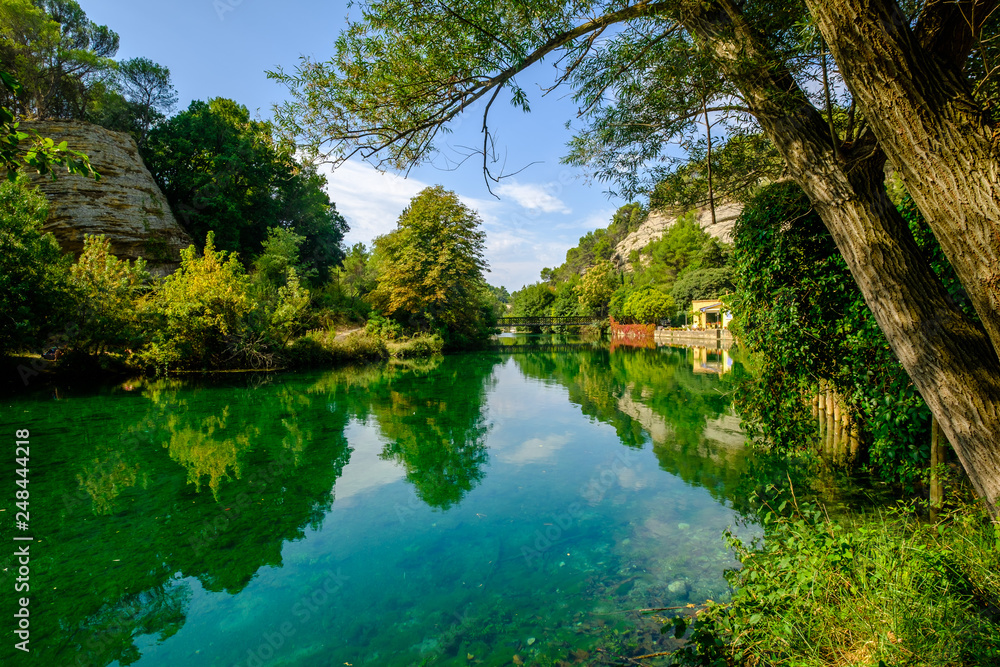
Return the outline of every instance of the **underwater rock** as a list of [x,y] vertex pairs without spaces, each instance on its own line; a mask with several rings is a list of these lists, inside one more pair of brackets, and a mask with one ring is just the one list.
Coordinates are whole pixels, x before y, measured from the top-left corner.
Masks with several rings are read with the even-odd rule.
[[673,594],[679,594],[686,593],[688,588],[688,584],[682,580],[677,580],[668,585],[668,590]]

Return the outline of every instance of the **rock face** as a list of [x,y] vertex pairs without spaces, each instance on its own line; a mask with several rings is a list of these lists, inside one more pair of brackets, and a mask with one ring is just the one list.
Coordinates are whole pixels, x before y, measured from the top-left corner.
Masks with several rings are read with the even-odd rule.
[[[676,222],[677,216],[658,211],[652,211],[646,220],[638,229],[627,236],[616,245],[612,261],[626,270],[632,270],[628,261],[630,253],[634,250],[640,250],[650,243],[662,237],[666,230]],[[732,239],[731,235],[734,224],[742,210],[742,203],[716,203],[716,224],[712,224],[711,211],[707,205],[697,209],[697,222],[707,233],[723,242],[730,243]]]
[[164,196],[143,163],[134,140],[128,134],[111,131],[88,123],[73,121],[22,122],[21,129],[38,132],[42,137],[50,137],[58,143],[65,140],[70,148],[88,154],[93,167],[101,176],[100,180],[57,172],[57,180],[31,173],[31,179],[49,201],[50,211],[43,230],[53,234],[64,250],[79,255],[83,249],[85,235],[104,234],[110,241],[113,253],[122,259],[146,258],[150,272],[157,274],[171,273],[179,264],[179,250],[193,243],[175,219]]

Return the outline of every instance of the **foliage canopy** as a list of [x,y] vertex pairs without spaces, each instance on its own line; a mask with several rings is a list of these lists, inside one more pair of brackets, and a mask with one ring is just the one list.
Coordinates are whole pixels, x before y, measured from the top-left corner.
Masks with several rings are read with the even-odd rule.
[[487,326],[482,309],[490,296],[482,273],[488,269],[484,255],[485,237],[478,214],[462,204],[455,193],[438,186],[426,188],[413,198],[400,216],[395,230],[374,240],[374,260],[378,282],[368,297],[376,309],[415,328],[427,330],[443,329],[457,336],[472,339],[480,337],[480,327]]
[[341,243],[348,226],[323,189],[324,179],[312,166],[295,162],[292,147],[273,139],[271,123],[251,119],[248,109],[230,100],[216,97],[208,102],[194,101],[187,109],[154,128],[150,133],[144,154],[154,177],[166,196],[174,212],[198,243],[202,243],[209,231],[215,232],[218,249],[239,253],[244,260],[258,254],[272,227],[287,228],[304,237],[300,250],[304,266],[315,271],[319,280],[325,280],[331,268],[343,258]]

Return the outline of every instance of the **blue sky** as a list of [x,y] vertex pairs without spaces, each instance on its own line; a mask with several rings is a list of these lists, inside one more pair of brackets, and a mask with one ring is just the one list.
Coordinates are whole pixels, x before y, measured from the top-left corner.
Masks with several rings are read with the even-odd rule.
[[[479,160],[471,159],[457,169],[448,170],[449,162],[461,156],[461,146],[481,145],[481,115],[467,112],[440,146],[441,152],[431,164],[414,169],[405,180],[394,174],[383,175],[361,162],[350,162],[328,177],[330,195],[352,227],[346,241],[369,243],[375,236],[391,230],[407,201],[427,185],[440,184],[458,193],[466,204],[480,212],[487,235],[488,282],[514,290],[538,280],[540,269],[563,263],[566,251],[586,232],[606,225],[622,200],[607,198],[602,183],[587,183],[583,170],[559,164],[572,133],[563,126],[577,111],[566,88],[541,97],[540,86],[551,82],[554,70],[543,62],[517,80],[531,95],[530,115],[498,102],[491,107],[491,123],[510,172],[526,166],[525,170],[493,190],[502,197],[498,201],[486,189]],[[78,0],[91,19],[116,31],[121,37],[119,60],[143,55],[169,68],[183,109],[193,100],[224,96],[236,100],[262,118],[270,118],[273,105],[285,98],[285,90],[265,77],[264,71],[279,66],[291,71],[303,54],[324,61],[333,55],[333,41],[345,26],[349,11],[357,15],[356,7],[349,10],[346,2],[294,0],[279,3],[256,0],[179,0],[155,3],[120,0]]]

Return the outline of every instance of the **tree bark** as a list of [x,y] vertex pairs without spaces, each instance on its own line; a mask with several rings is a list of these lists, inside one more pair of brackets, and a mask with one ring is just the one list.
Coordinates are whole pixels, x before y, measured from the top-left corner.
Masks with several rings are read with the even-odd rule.
[[870,124],[880,144],[927,221],[959,277],[996,350],[1000,350],[1000,190],[998,186],[998,155],[992,126],[962,73],[961,54],[954,42],[972,44],[958,36],[963,17],[946,20],[943,11],[965,12],[966,33],[972,32],[977,20],[983,20],[996,2],[933,3],[942,10],[925,12],[927,39],[920,40],[921,28],[913,31],[894,0],[806,0],[809,7],[840,68],[846,82]]
[[922,256],[906,224],[886,194],[882,173],[884,157],[872,140],[860,140],[837,157],[827,125],[789,73],[765,46],[762,38],[748,25],[733,0],[721,0],[708,4],[695,0],[683,3],[679,16],[685,27],[707,49],[742,93],[762,128],[785,158],[790,174],[805,191],[830,232],[886,338],[954,446],[976,490],[995,514],[1000,494],[1000,360],[984,331],[969,321],[954,304],[942,284]]

